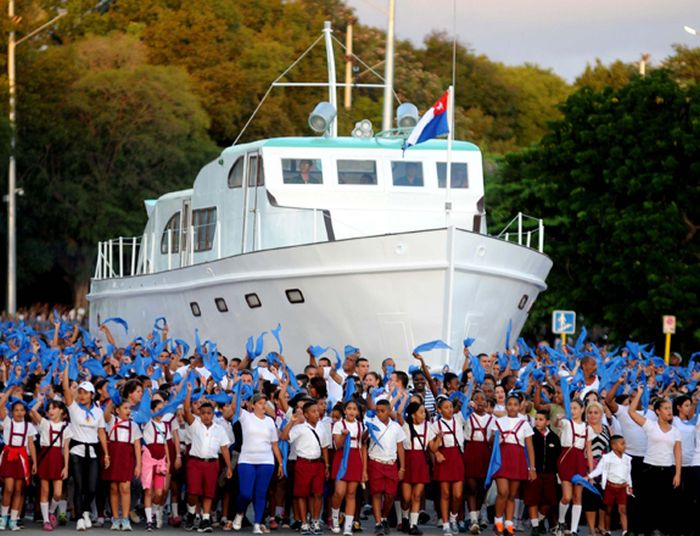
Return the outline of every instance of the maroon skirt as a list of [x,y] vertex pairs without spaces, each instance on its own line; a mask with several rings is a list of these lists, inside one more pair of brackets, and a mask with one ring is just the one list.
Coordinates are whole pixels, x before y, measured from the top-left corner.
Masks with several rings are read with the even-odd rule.
[[501,458],[501,467],[493,476],[494,479],[500,478],[504,479],[513,480],[524,481],[528,479],[528,467],[525,452],[525,448],[519,445],[503,443],[500,444]]
[[465,446],[463,459],[464,459],[465,478],[481,479],[485,479],[487,474],[491,453],[488,442],[472,441],[468,441]]
[[463,457],[459,447],[440,447],[438,451],[444,455],[445,459],[441,464],[436,462],[433,475],[435,480],[439,482],[455,482],[462,481],[464,477],[464,470]]
[[[363,471],[361,454],[359,448],[351,448],[349,456],[347,469],[344,476],[341,480],[347,482],[362,482],[362,473]],[[333,480],[336,480],[338,472],[342,459],[342,450],[339,450],[333,458],[332,475]]]
[[558,460],[558,475],[561,481],[566,481],[570,482],[575,475],[579,475],[584,476],[588,473],[586,460],[584,450],[572,447],[563,449]]
[[113,482],[131,482],[134,476],[135,460],[134,446],[132,443],[118,442],[110,442],[108,446],[109,451],[110,465],[104,470],[104,479]]
[[[26,472],[21,458],[17,458],[13,460],[10,460],[11,449],[6,446],[3,450],[0,463],[0,478],[12,478],[16,480],[26,480],[29,476]],[[30,466],[26,469],[30,470]]]
[[421,450],[405,450],[405,468],[403,482],[409,484],[427,484],[431,482],[429,466],[426,459],[426,453]]
[[62,448],[57,446],[51,447],[42,447],[39,454],[40,460],[37,471],[37,473],[40,479],[49,481],[62,480],[62,473],[64,466],[64,462]]

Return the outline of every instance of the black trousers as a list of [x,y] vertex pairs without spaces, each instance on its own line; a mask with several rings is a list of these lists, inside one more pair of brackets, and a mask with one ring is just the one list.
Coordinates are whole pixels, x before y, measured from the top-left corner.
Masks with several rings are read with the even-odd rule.
[[700,510],[700,466],[682,467],[682,478],[681,487],[683,496],[682,499],[682,508],[679,519],[680,523],[678,533],[687,536],[696,536],[700,535],[700,528],[698,525],[698,513]]
[[642,456],[631,456],[631,473],[632,481],[635,492],[635,497],[628,496],[627,510],[628,522],[628,530],[636,534],[643,533],[645,528],[643,516],[643,508],[641,504],[642,471],[644,465]]
[[75,509],[75,516],[79,517],[85,512],[90,512],[92,500],[95,498],[97,489],[99,468],[97,458],[82,457],[74,454],[69,454],[70,470],[74,480],[74,494],[73,501]]
[[[673,486],[673,480],[675,473],[675,466],[655,466],[644,464],[642,468],[640,498],[643,511],[642,520],[644,524],[643,531],[647,535],[656,529],[667,535],[675,533],[678,517],[679,498],[677,491]],[[633,486],[637,487],[633,478]]]

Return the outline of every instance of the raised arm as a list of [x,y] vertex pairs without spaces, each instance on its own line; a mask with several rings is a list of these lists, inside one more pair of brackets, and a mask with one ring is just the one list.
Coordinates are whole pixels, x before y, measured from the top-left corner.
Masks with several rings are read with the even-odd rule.
[[646,422],[646,418],[638,414],[636,410],[638,409],[644,387],[640,385],[637,388],[637,390],[632,400],[629,405],[628,412],[632,420],[640,426],[644,426]]
[[0,420],[4,420],[8,415],[7,405],[7,401],[11,393],[12,389],[6,389],[0,396]]
[[[435,380],[432,376],[429,368],[426,364],[421,354],[414,353],[413,355],[416,359],[420,361],[421,370],[425,376],[428,385],[434,397],[438,396],[437,384]],[[468,350],[469,349],[465,348],[465,355],[468,355]],[[469,359],[465,359],[465,363],[467,363]]]
[[625,375],[622,375],[606,394],[605,398],[605,402],[608,406],[614,415],[618,412],[619,406],[615,400],[616,394],[619,388],[625,380]]
[[63,372],[62,377],[63,395],[66,406],[70,406],[74,401],[73,393],[70,388],[70,381],[68,373],[69,366],[67,363]]
[[184,404],[184,418],[188,425],[192,425],[194,422],[194,416],[192,412],[191,404],[192,384],[188,382],[187,385],[187,393]]

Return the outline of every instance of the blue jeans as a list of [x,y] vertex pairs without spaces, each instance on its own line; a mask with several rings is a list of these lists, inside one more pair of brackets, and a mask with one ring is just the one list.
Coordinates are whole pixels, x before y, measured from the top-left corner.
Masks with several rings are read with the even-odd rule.
[[256,465],[244,463],[237,466],[239,476],[240,490],[238,500],[238,507],[237,511],[244,514],[252,498],[255,518],[254,523],[261,524],[263,520],[264,513],[268,488],[275,469],[274,464],[268,464]]

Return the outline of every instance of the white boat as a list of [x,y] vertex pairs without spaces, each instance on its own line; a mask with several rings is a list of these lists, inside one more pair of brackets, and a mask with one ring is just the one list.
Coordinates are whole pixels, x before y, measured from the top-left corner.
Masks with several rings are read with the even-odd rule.
[[[148,222],[141,237],[111,239],[99,244],[96,268],[89,292],[91,332],[96,333],[104,318],[122,316],[130,325],[130,336],[114,329],[118,341],[123,344],[135,334],[150,333],[155,317],[166,316],[172,334],[193,338],[196,327],[204,338],[217,342],[219,351],[230,357],[244,355],[246,338],[282,324],[283,352],[294,368],[307,363],[306,348],[311,344],[340,348],[351,343],[375,363],[391,356],[402,369],[414,363],[411,352],[417,344],[440,338],[455,348],[426,354],[430,367],[461,366],[463,338],[474,337],[473,352],[504,350],[506,328],[512,322],[512,341],[516,338],[544,284],[553,262],[544,254],[544,228],[542,221],[517,214],[508,231],[492,237],[486,233],[482,155],[476,145],[461,141],[451,143],[451,188],[447,189],[447,141],[433,140],[403,151],[400,137],[318,137],[275,138],[229,147],[199,171],[192,189],[168,193],[146,204]],[[264,351],[277,350],[270,337]]]

